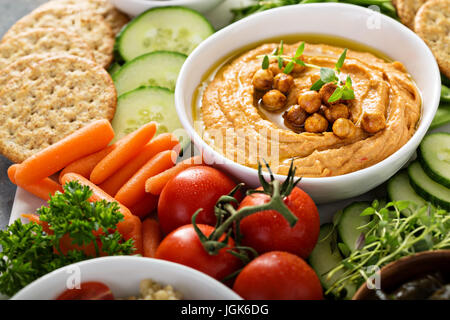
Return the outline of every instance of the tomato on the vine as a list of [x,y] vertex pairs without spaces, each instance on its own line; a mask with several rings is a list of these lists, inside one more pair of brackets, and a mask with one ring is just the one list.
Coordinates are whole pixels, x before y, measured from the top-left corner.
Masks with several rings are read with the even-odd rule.
[[192,216],[198,209],[203,208],[197,218],[197,223],[215,226],[216,218],[214,212],[214,207],[217,201],[220,197],[229,193],[236,185],[228,176],[216,169],[206,166],[195,166],[182,171],[169,181],[161,193],[158,204],[158,216],[161,228],[165,234],[167,234],[179,227],[191,223]]
[[[218,280],[222,280],[227,276],[238,270],[242,265],[240,260],[227,251],[235,245],[233,239],[229,238],[228,243],[228,248],[224,248],[219,250],[218,254],[214,255],[209,254],[205,249],[192,225],[185,225],[175,230],[165,237],[157,249],[155,256],[156,258],[170,261],[185,265],[205,273]],[[205,236],[209,236],[214,231],[214,227],[207,225],[197,224],[198,227]],[[224,235],[218,241],[224,240]]]
[[319,300],[323,299],[322,287],[320,281],[312,268],[302,259],[295,255],[285,252],[275,251],[266,253],[258,257],[245,266],[236,279],[233,288],[242,298],[252,300]]
[[[252,247],[259,253],[263,253],[273,251],[284,251],[292,253],[306,259],[312,251],[317,242],[320,228],[320,220],[318,210],[311,197],[298,187],[294,187],[289,195],[282,200],[288,208],[298,219],[294,227],[291,227],[285,218],[279,212],[272,210],[268,210],[255,213],[243,219],[240,223],[240,231],[242,235],[242,245]],[[269,195],[260,193],[255,193],[245,197],[241,203],[239,209],[246,207],[268,203],[271,199]]]

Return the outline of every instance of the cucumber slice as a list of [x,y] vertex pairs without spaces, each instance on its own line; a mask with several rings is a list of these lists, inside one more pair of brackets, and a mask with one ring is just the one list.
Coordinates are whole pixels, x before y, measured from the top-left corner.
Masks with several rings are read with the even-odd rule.
[[121,67],[119,71],[114,74],[113,78],[118,96],[142,86],[155,86],[164,87],[174,91],[175,85],[180,70],[187,57],[186,55],[177,52],[157,51],[140,56],[128,62]]
[[[328,223],[321,226],[319,236],[318,242],[308,259],[310,264],[318,276],[324,289],[326,290],[330,288],[332,284],[340,278],[345,271],[341,270],[337,271],[330,279],[327,279],[327,273],[337,266],[343,259],[337,247],[336,236],[337,236],[332,224]],[[345,287],[347,292],[346,297],[351,298],[356,290],[356,286]]]
[[428,135],[423,139],[419,147],[419,159],[424,170],[430,178],[448,188],[450,188],[450,133],[441,132]]
[[178,119],[174,104],[174,92],[166,88],[154,87],[141,87],[132,91],[119,96],[115,115],[112,121],[113,128],[116,134],[114,140],[116,140],[135,130],[144,124],[154,120],[158,123],[157,134],[167,132],[173,132],[180,140],[181,147],[183,148],[190,142]]
[[125,61],[129,61],[143,54],[155,51],[174,51],[183,53],[188,55],[205,39],[214,33],[214,29],[208,20],[202,15],[196,11],[182,7],[164,7],[150,9],[142,13],[127,25],[119,34],[116,41],[116,54]]
[[430,126],[430,130],[437,128],[444,125],[448,123],[450,123],[450,104],[441,104],[437,110],[434,118]]
[[121,65],[119,63],[115,62],[113,63],[112,63],[108,69],[108,73],[112,76],[121,68]]
[[365,230],[357,229],[359,227],[365,225],[370,222],[370,216],[361,216],[361,214],[364,210],[370,206],[370,202],[355,202],[345,208],[344,209],[337,228],[339,236],[343,243],[349,248],[351,252],[355,251],[357,247],[357,242],[361,235]]
[[450,102],[450,88],[443,84],[441,86],[441,94],[440,98],[441,102]]
[[[402,170],[389,180],[387,187],[387,191],[390,199],[393,201],[410,201],[415,203],[418,207],[422,207],[426,204],[426,200],[419,196],[414,190],[411,186],[408,175],[406,170]],[[409,212],[407,209],[402,212],[404,214],[408,214]]]
[[408,174],[410,179],[411,185],[417,193],[425,199],[433,203],[434,205],[439,206],[447,210],[450,210],[450,189],[436,182],[429,177],[425,172],[417,160],[408,167]]

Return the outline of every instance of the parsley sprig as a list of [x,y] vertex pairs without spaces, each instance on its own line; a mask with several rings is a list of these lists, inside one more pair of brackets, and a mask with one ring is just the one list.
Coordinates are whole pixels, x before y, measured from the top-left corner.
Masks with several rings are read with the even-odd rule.
[[[284,43],[281,39],[280,45],[272,52],[272,54],[263,56],[262,69],[268,69],[270,64],[270,59],[276,59],[278,63],[278,67],[286,74],[290,74],[294,69],[295,65],[305,66],[306,67],[315,68],[320,70],[320,78],[311,86],[310,90],[319,91],[325,84],[332,83],[338,86],[328,100],[331,103],[340,100],[351,100],[355,98],[354,92],[352,88],[352,81],[350,76],[348,74],[345,81],[340,80],[341,69],[346,58],[347,48],[343,51],[335,65],[334,69],[325,67],[321,67],[316,65],[304,62],[301,58],[306,44],[302,42],[297,49],[293,57],[284,55]],[[284,68],[285,61],[288,62]]]
[[[124,255],[133,254],[133,240],[125,241],[116,229],[117,222],[123,220],[123,216],[119,211],[118,203],[102,201],[89,202],[92,192],[89,187],[81,185],[74,181],[64,185],[64,193],[57,192],[48,202],[48,207],[42,207],[36,211],[40,216],[40,220],[48,223],[51,232],[47,233],[43,230],[42,226],[34,222],[24,224],[18,219],[5,230],[0,231],[0,244],[3,250],[0,254],[0,293],[12,296],[19,290],[36,279],[58,268],[80,261],[97,257],[104,254],[109,255]],[[95,255],[88,255],[80,250],[70,250],[64,254],[61,252],[60,241],[66,234],[70,237],[75,245],[95,245]]]

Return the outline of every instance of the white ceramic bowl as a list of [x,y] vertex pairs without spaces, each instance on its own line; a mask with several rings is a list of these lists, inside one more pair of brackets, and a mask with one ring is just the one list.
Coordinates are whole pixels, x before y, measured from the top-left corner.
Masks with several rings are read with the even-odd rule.
[[[236,163],[224,157],[210,147],[193,128],[192,101],[193,95],[204,76],[214,64],[226,58],[232,53],[250,44],[267,39],[281,37],[290,34],[315,34],[332,35],[351,40],[377,49],[390,57],[403,63],[416,82],[423,96],[423,113],[416,133],[402,148],[386,159],[368,168],[340,176],[320,178],[303,178],[300,185],[318,203],[330,202],[363,194],[384,182],[394,174],[411,158],[430,125],[438,106],[440,93],[440,76],[437,64],[431,52],[422,40],[409,29],[393,19],[362,7],[347,4],[319,3],[288,6],[263,12],[249,17],[222,29],[200,44],[188,58],[181,70],[176,87],[175,97],[177,111],[182,124],[195,144],[210,159],[216,159],[216,166],[228,172],[251,186],[259,185],[256,170]],[[376,26],[379,21],[379,28],[369,28],[368,24]],[[284,176],[277,175],[276,179],[284,179]]]
[[116,298],[134,296],[139,295],[139,284],[141,280],[150,278],[165,285],[170,285],[183,294],[183,299],[196,300],[237,300],[241,298],[229,288],[206,274],[182,265],[162,260],[147,258],[127,256],[113,256],[88,260],[58,269],[36,280],[18,292],[12,299],[17,300],[53,300],[66,289],[68,281],[72,283],[70,279],[76,275],[80,275],[80,282],[97,281],[104,283],[111,289]]
[[200,12],[205,13],[211,10],[225,0],[161,0],[157,1],[151,0],[110,0],[111,3],[120,10],[126,13],[131,16],[136,16],[145,11],[151,8],[157,7],[172,6],[182,6],[190,8],[196,10]]

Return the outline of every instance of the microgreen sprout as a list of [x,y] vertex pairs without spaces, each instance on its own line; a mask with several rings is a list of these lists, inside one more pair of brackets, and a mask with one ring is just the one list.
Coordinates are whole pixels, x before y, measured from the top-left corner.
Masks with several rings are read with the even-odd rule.
[[342,291],[352,287],[357,288],[373,275],[376,270],[395,260],[421,251],[450,249],[450,216],[446,210],[436,208],[430,203],[424,206],[420,207],[408,201],[390,202],[383,207],[378,201],[374,201],[373,205],[361,212],[361,216],[372,216],[371,221],[358,229],[365,230],[357,240],[357,248],[353,252],[342,243],[336,243],[344,257],[340,263],[326,274],[327,279],[332,279],[334,275],[338,277],[327,290],[325,294],[341,295]]

